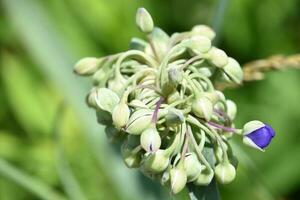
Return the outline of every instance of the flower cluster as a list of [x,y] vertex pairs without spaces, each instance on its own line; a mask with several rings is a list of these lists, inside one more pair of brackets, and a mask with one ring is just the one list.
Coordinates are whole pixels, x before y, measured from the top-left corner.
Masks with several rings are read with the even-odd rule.
[[[238,84],[242,82],[243,72],[238,62],[229,56],[222,50],[212,46],[212,41],[216,35],[212,29],[204,25],[196,25],[191,31],[169,35],[159,28],[155,27],[151,16],[143,7],[137,10],[136,21],[138,28],[146,35],[147,41],[137,38],[133,38],[130,43],[130,49],[124,52],[100,58],[83,58],[75,66],[75,73],[85,76],[92,76],[94,86],[86,98],[87,104],[96,110],[98,122],[106,126],[105,131],[111,141],[117,140],[122,142],[122,154],[125,164],[131,168],[138,168],[147,176],[158,179],[163,185],[168,184],[174,194],[180,192],[189,181],[197,185],[208,185],[214,177],[221,183],[225,184],[229,183],[236,177],[236,162],[232,154],[232,149],[227,141],[234,135],[241,135],[245,144],[261,150],[267,147],[274,135],[273,128],[258,121],[252,121],[246,124],[243,129],[236,129],[233,122],[237,112],[236,103],[226,98],[222,92],[215,89],[215,83],[221,81]],[[208,156],[205,152],[208,147],[214,153]]]

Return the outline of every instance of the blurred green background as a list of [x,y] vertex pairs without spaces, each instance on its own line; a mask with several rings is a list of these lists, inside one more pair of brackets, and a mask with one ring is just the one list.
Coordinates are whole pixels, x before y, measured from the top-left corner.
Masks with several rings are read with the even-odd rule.
[[[218,46],[242,63],[276,54],[290,55],[300,53],[300,0],[223,0],[219,1],[205,0],[47,0],[0,0],[0,6],[0,200],[47,199],[96,199],[128,200],[139,199],[171,199],[166,188],[161,189],[157,183],[144,178],[135,170],[127,169],[119,156],[118,146],[109,144],[101,126],[96,124],[95,114],[86,107],[84,99],[90,85],[89,81],[75,76],[72,72],[73,64],[82,57],[107,55],[127,49],[131,36],[141,36],[135,25],[135,10],[142,5],[150,11],[157,26],[161,27],[169,33],[191,29],[193,25],[200,24],[214,25],[218,33]],[[300,191],[300,72],[295,70],[268,73],[265,80],[246,84],[242,88],[226,90],[226,95],[238,104],[237,127],[250,120],[258,119],[272,125],[277,134],[268,150],[264,153],[243,147],[239,138],[232,142],[240,163],[236,180],[232,184],[220,187],[222,199],[264,200],[279,199],[299,199]],[[224,16],[219,8],[220,3],[226,6]]]

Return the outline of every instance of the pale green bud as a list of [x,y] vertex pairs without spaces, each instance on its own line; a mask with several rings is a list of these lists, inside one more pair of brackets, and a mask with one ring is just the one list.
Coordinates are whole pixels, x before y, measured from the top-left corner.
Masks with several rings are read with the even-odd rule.
[[171,67],[168,71],[169,81],[175,85],[175,86],[182,82],[183,78],[183,71],[175,67]]
[[176,167],[170,170],[170,174],[171,190],[173,194],[177,194],[178,193],[184,188],[187,182],[187,175],[184,168],[183,163],[179,163]]
[[97,106],[98,88],[95,87],[91,89],[91,90],[86,97],[86,102],[89,107],[91,107],[96,108]]
[[116,127],[120,129],[120,128],[124,127],[127,123],[130,115],[130,110],[128,106],[125,102],[122,101],[118,104],[117,104],[113,110],[112,116],[113,122],[113,123]]
[[237,110],[237,106],[236,105],[233,101],[229,100],[226,100],[226,104],[227,108],[226,112],[229,118],[232,120],[236,117]]
[[217,181],[223,184],[227,184],[233,181],[236,175],[236,170],[233,165],[228,162],[229,161],[225,161],[220,163],[215,167],[215,173]]
[[102,59],[100,59],[93,57],[87,57],[80,60],[75,64],[74,71],[76,74],[84,76],[88,76],[94,74],[96,72],[100,65],[102,61]]
[[153,31],[154,25],[153,20],[151,16],[145,8],[140,8],[137,10],[136,17],[136,23],[138,27],[141,31],[145,33],[149,33]]
[[209,51],[211,47],[211,40],[206,37],[202,36],[193,36],[190,40],[190,44],[189,46],[193,52],[194,51],[197,54],[201,54],[205,53]]
[[143,149],[148,152],[155,152],[160,148],[161,144],[161,139],[159,134],[155,127],[151,127],[143,131],[140,138],[140,142]]
[[130,42],[130,44],[129,48],[135,50],[145,51],[146,48],[148,44],[147,43],[147,42],[139,38],[132,38]]
[[217,67],[219,68],[223,68],[224,66],[228,64],[228,57],[227,55],[223,50],[215,48],[212,48],[209,52],[209,61]]
[[107,78],[107,69],[105,68],[101,68],[97,70],[92,77],[93,83],[93,85],[100,85],[100,84],[105,82]]
[[213,104],[213,105],[217,103],[220,99],[219,93],[218,92],[214,90],[215,91],[209,92],[205,92],[203,95],[209,99]]
[[154,173],[158,173],[162,172],[168,167],[169,163],[169,158],[166,152],[166,150],[159,150],[154,153],[150,153],[147,157],[144,158],[143,164],[143,168],[147,171]]
[[115,78],[108,81],[108,88],[117,93],[119,93],[123,87],[127,80],[122,76],[119,76],[115,77]]
[[148,109],[141,109],[136,111],[130,116],[130,117],[126,126],[126,132],[130,133],[128,134],[139,135],[146,129],[150,126],[153,113],[154,112]]
[[197,25],[192,28],[192,33],[196,33],[202,36],[204,36],[210,39],[211,40],[213,40],[216,34],[215,33],[209,26],[203,25]]
[[193,152],[186,154],[186,156],[184,162],[185,169],[187,176],[187,180],[188,182],[195,181],[201,172],[203,168],[203,167],[199,161],[196,154]]
[[183,113],[183,112],[177,109],[173,108],[172,108],[168,110],[168,112],[165,117],[167,125],[170,126],[178,125],[183,123],[185,120]]
[[141,101],[137,99],[135,99],[130,102],[130,106],[132,106],[138,108],[147,108],[146,104]]
[[124,163],[125,163],[128,168],[136,168],[140,166],[141,160],[141,155],[138,153],[131,150],[126,147],[126,145],[123,145],[121,151]]
[[206,168],[204,169],[203,169],[197,178],[194,182],[195,186],[196,185],[206,186],[210,184],[214,176],[214,172],[213,171]]
[[203,96],[199,98],[194,100],[192,104],[192,112],[197,116],[201,118],[203,118],[207,121],[209,121],[210,120],[213,113],[213,105],[212,103],[207,97]]
[[229,58],[228,63],[223,69],[226,74],[227,75],[228,75],[230,79],[234,81],[235,83],[240,84],[242,83],[243,79],[243,73],[242,69],[239,64],[235,59],[231,58]]
[[[162,29],[155,27],[152,32],[149,36],[151,40],[155,50],[155,56],[157,56],[159,60],[162,60],[165,56],[168,50],[168,43],[170,38],[169,37]],[[153,54],[154,56],[154,51]]]
[[174,92],[169,95],[167,99],[167,103],[170,104],[181,98],[179,92],[175,90]]
[[114,108],[118,103],[120,100],[117,94],[111,90],[106,88],[99,88],[97,94],[96,103],[97,101],[97,107],[101,109],[102,110],[112,113],[112,112]]

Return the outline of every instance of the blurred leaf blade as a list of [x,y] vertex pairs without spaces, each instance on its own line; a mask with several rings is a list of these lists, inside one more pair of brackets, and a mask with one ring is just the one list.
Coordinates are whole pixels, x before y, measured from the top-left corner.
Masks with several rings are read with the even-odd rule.
[[[21,2],[17,0],[4,0],[4,7],[11,21],[18,33],[22,33],[20,36],[24,45],[32,57],[37,63],[40,68],[65,95],[67,101],[75,107],[82,120],[81,123],[87,130],[86,136],[91,148],[99,163],[105,171],[109,175],[110,179],[122,198],[127,199],[139,199],[144,196],[140,189],[138,178],[136,172],[126,169],[122,161],[112,150],[107,143],[102,128],[99,128],[93,115],[84,105],[84,97],[88,90],[86,82],[78,79],[72,73],[72,65],[76,62],[72,57],[72,51],[65,47],[58,34],[53,30],[53,26],[49,21],[38,1],[33,0],[29,0],[25,2]],[[153,199],[153,194],[148,192],[147,199]],[[110,159],[106,159],[103,155],[110,155]],[[127,180],[130,180],[131,184],[127,184]]]
[[56,192],[51,188],[50,187],[39,180],[35,179],[31,176],[19,170],[10,164],[5,160],[1,158],[0,159],[0,172],[1,176],[5,177],[13,181],[17,184],[30,191],[38,196],[43,199],[50,200],[56,199],[59,200],[65,200],[66,198],[60,194]]

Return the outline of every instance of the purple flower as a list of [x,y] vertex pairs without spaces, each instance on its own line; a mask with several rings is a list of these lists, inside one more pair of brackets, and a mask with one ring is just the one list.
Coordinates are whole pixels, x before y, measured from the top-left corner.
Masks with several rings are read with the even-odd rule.
[[243,143],[246,144],[248,146],[253,147],[262,151],[269,145],[272,139],[275,135],[275,132],[270,126],[259,121],[253,121],[246,123],[243,129],[243,136],[244,134]]

